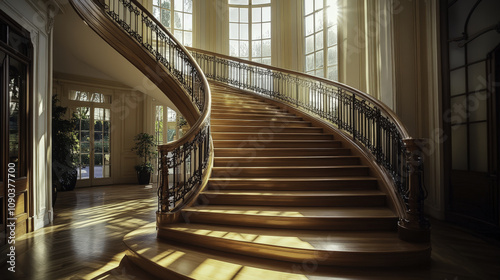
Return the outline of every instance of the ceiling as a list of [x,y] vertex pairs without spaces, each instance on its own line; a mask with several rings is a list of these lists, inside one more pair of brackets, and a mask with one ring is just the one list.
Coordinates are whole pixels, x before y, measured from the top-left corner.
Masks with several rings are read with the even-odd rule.
[[122,84],[126,86],[140,91],[151,96],[161,103],[177,110],[172,103],[163,92],[159,90],[156,86],[126,59],[111,47],[102,39],[80,18],[71,5],[66,3],[63,7],[63,11],[56,16],[54,26],[54,66],[53,64],[54,72],[85,77],[90,78],[94,78]]

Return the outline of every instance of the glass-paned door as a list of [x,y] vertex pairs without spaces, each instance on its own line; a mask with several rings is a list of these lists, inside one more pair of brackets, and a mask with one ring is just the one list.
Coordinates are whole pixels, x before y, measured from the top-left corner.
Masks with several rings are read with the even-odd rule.
[[94,108],[94,137],[92,145],[93,149],[93,155],[94,163],[93,167],[94,173],[94,178],[110,178],[110,156],[111,158],[110,149],[110,109],[104,108]]
[[80,185],[94,185],[99,183],[95,180],[111,178],[111,112],[109,108],[103,108],[92,106],[84,107],[77,107],[74,111],[73,116],[77,124],[79,145],[77,159],[77,163],[78,179],[85,182],[80,182]]
[[78,149],[77,162],[78,179],[90,179],[90,115],[90,107],[78,107],[75,111],[74,116],[76,117],[77,127],[78,130],[77,135],[79,143]]

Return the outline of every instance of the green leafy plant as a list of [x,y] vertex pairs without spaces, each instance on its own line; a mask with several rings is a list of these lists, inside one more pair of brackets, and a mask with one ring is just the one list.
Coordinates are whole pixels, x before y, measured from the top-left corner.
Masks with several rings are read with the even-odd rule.
[[75,127],[75,122],[73,119],[69,120],[64,118],[67,111],[67,107],[59,106],[59,100],[55,94],[52,99],[52,163],[53,185],[58,191],[65,190],[73,190],[76,183],[77,175],[75,161],[78,148],[78,140]]
[[153,170],[152,160],[157,154],[156,148],[157,146],[154,139],[153,135],[146,133],[138,133],[134,138],[135,142],[135,146],[132,150],[136,152],[136,153],[142,160],[141,164],[135,166],[136,172],[152,172]]

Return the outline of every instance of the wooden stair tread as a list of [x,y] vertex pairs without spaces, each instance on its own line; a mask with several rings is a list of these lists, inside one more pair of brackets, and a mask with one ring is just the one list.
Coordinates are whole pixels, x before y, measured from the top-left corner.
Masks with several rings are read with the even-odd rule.
[[[256,166],[240,166],[237,168],[242,169],[250,170],[253,169],[271,169],[284,170],[288,170],[305,169],[303,170],[312,169],[367,169],[368,167],[369,166],[357,165],[343,165],[341,166],[274,166],[270,167]],[[232,166],[228,166],[230,167],[213,167],[213,170],[228,169],[233,169],[236,167]]]
[[223,125],[211,125],[212,131],[217,132],[253,132],[257,135],[261,133],[283,132],[288,133],[319,133],[323,132],[323,129],[318,127],[308,127],[286,126],[249,126],[251,125],[245,126]]
[[216,118],[212,118],[211,120],[213,124],[218,123],[231,123],[231,125],[250,125],[253,123],[262,123],[266,122],[273,123],[283,123],[296,124],[294,125],[301,124],[308,124],[310,125],[311,123],[307,121],[297,120],[283,120],[270,118],[266,120],[261,120],[241,119],[230,119]]
[[[334,252],[367,253],[383,253],[400,252],[425,251],[429,249],[429,244],[410,243],[400,240],[396,232],[349,232],[290,230],[259,228],[259,229],[244,227],[198,224],[186,224],[174,224],[162,226],[162,230],[178,231],[193,236],[204,237],[208,240],[213,239],[219,239],[235,241],[249,244],[259,244],[272,247],[276,249],[282,248]],[[189,237],[186,237],[186,241],[189,241]]]
[[312,177],[290,178],[259,178],[247,177],[249,178],[241,177],[236,178],[232,177],[226,178],[221,178],[213,177],[208,180],[211,181],[251,181],[256,182],[263,181],[267,181],[286,182],[284,183],[295,181],[315,182],[334,181],[376,181],[378,178],[367,176],[354,177],[343,177],[342,178],[336,177]]
[[257,117],[267,117],[271,119],[295,119],[302,120],[303,118],[294,115],[288,114],[277,115],[269,114],[255,114],[251,113],[243,115],[239,115],[235,116],[234,114],[225,113],[221,112],[216,112],[218,113],[212,113],[211,115],[211,119],[239,119],[244,117],[250,119],[254,119]]
[[212,138],[215,140],[235,140],[258,139],[281,139],[285,140],[290,139],[301,139],[305,140],[312,139],[310,140],[318,139],[329,140],[334,139],[333,135],[326,134],[322,133],[303,133],[299,134],[293,133],[279,133],[281,132],[273,133],[269,133],[259,132],[258,134],[254,133],[244,132],[223,132],[225,131],[217,132],[213,131],[212,134]]
[[[346,148],[263,148],[263,150],[278,150],[276,151],[285,150],[289,150],[294,151],[292,150],[301,151],[308,150],[315,151],[315,150],[319,151],[336,150],[341,150]],[[213,149],[220,150],[233,150],[236,148],[215,148]],[[249,148],[238,148],[239,150],[243,150],[247,149],[249,150],[256,149],[251,147]]]
[[[177,279],[180,275],[186,279],[208,280],[231,279],[259,280],[264,279],[290,279],[305,280],[306,275],[312,276],[317,280],[329,280],[338,270],[333,272],[326,267],[320,267],[313,271],[303,272],[294,270],[290,263],[252,257],[207,249],[177,242],[170,242],[156,237],[156,228],[154,224],[142,227],[126,235],[123,240],[128,250],[127,255],[139,265],[145,268],[152,268],[147,270],[159,279]],[[354,274],[352,279],[356,279],[358,274]],[[350,275],[344,271],[343,275]]]
[[301,207],[285,206],[281,207],[277,206],[256,206],[226,205],[202,205],[198,206],[195,206],[184,209],[185,212],[196,212],[219,213],[231,215],[247,215],[267,217],[277,216],[284,217],[325,217],[348,218],[396,218],[395,214],[387,207]]
[[[281,160],[300,159],[357,159],[360,157],[356,156],[320,156],[322,155],[316,156],[296,156],[292,155],[290,156],[283,156],[263,157],[258,157],[258,159],[268,159]],[[232,160],[238,161],[241,160],[249,160],[249,157],[217,157],[217,159]]]
[[214,140],[214,144],[218,143],[239,142],[246,142],[251,143],[256,142],[261,143],[272,142],[293,143],[337,143],[342,141],[332,140],[297,140],[293,139],[287,140],[289,139],[283,140],[279,139],[261,140],[255,139],[237,140],[226,139],[222,140]]

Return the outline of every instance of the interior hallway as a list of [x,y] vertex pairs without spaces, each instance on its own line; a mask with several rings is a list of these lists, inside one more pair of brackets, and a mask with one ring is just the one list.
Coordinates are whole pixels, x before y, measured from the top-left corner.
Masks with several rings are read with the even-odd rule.
[[[135,185],[117,185],[103,187],[81,188],[71,192],[60,192],[56,201],[54,223],[48,226],[16,240],[16,274],[7,271],[7,266],[3,265],[1,274],[3,279],[149,279],[148,275],[130,265],[125,261],[120,264],[126,249],[122,241],[124,235],[142,226],[154,221],[157,204],[155,187],[147,187]],[[457,227],[432,219],[432,261],[428,267],[411,269],[411,271],[399,270],[388,270],[362,271],[358,269],[326,268],[330,274],[333,270],[343,279],[441,279],[453,280],[476,279],[500,279],[500,244],[493,242],[487,242]],[[281,263],[280,266],[287,267],[289,263]],[[321,271],[312,274],[321,275]]]

